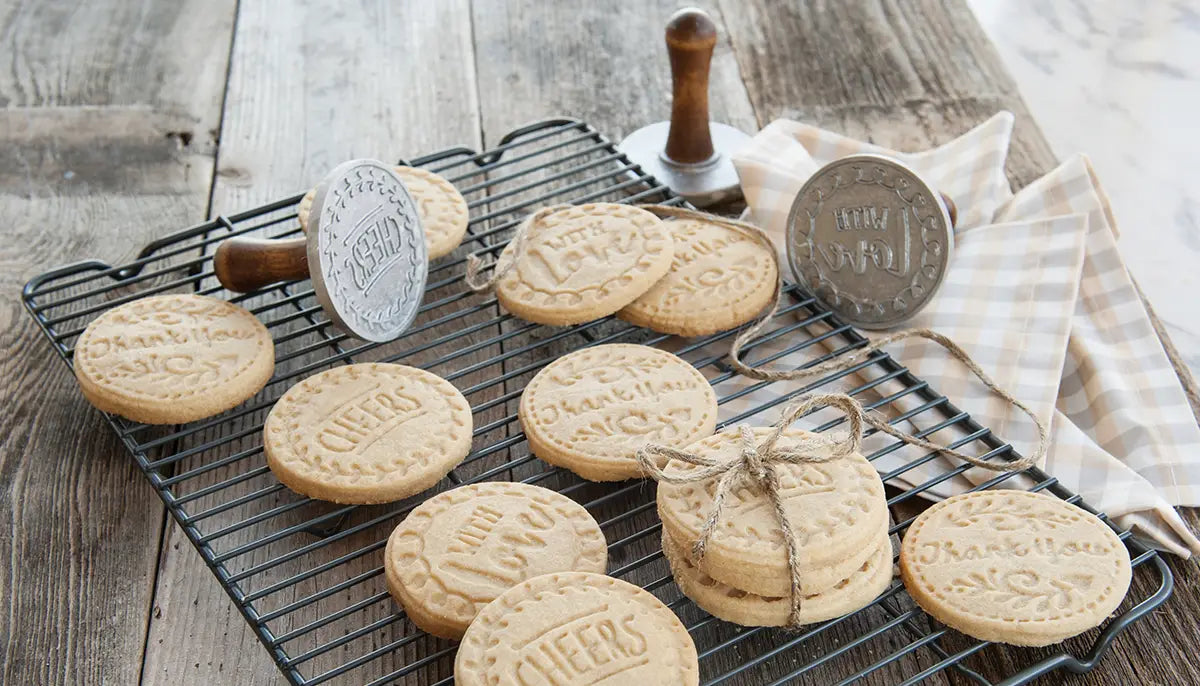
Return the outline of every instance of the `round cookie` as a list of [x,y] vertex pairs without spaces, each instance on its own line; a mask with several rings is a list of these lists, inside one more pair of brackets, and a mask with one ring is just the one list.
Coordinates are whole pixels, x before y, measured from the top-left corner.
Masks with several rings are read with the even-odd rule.
[[673,354],[652,347],[632,344],[609,344],[586,348],[563,356],[540,371],[526,386],[520,400],[518,414],[532,453],[549,463],[566,468],[591,481],[615,481],[644,476],[636,460],[636,450],[648,442],[682,445],[711,434],[715,429],[718,406],[713,388],[698,370]]
[[[426,241],[428,256],[430,260],[449,254],[460,245],[469,223],[469,211],[467,202],[454,185],[438,174],[416,167],[398,166],[393,169],[401,179],[417,204]],[[302,230],[307,231],[308,217],[315,195],[315,188],[304,195],[297,206],[298,218]]]
[[[664,532],[662,548],[676,582],[682,592],[704,610],[721,619],[745,626],[787,626],[791,608],[789,595],[766,597],[745,592],[713,579],[699,570],[683,548]],[[869,604],[889,587],[892,579],[892,548],[889,538],[883,537],[876,544],[872,556],[849,576],[831,588],[816,594],[806,594],[801,601],[800,622],[804,624],[816,623],[851,613]]]
[[1057,643],[1101,624],[1121,604],[1130,583],[1132,571],[1128,551],[1113,530],[1092,514],[1050,495],[1012,490],[987,490],[954,496],[930,507],[915,519],[903,538],[899,560],[902,579],[910,595],[926,612],[948,626],[979,639],[1025,646],[1041,646]]
[[553,572],[580,571],[604,574],[607,561],[606,539],[597,522],[580,503],[553,491],[524,483],[488,482],[458,487],[435,496],[414,509],[394,530],[387,543],[384,565],[388,588],[395,599],[404,606],[411,620],[428,633],[452,639],[459,639],[477,613],[504,591],[529,578]]
[[616,314],[621,319],[658,332],[690,337],[710,334],[734,328],[754,319],[769,303],[775,292],[778,272],[775,254],[753,237],[731,227],[697,219],[676,219],[664,223],[673,237],[674,255],[670,271],[646,292]]
[[652,594],[636,586],[611,577],[581,571],[538,576],[509,589],[482,610],[466,632],[457,652],[454,674],[457,686],[496,686],[502,684],[639,684],[659,686],[697,686],[699,682],[698,655],[692,638],[676,615]]
[[[636,299],[667,273],[673,258],[673,241],[662,220],[647,211],[628,205],[608,203],[596,203],[563,208],[549,213],[527,228],[524,251],[511,270],[497,282],[496,291],[498,301],[509,312],[530,322],[560,326],[584,323],[616,312]],[[513,248],[511,243],[504,251],[511,255]]]
[[220,299],[199,295],[179,294],[146,297],[112,308],[90,323],[75,344],[73,361],[75,374],[85,398],[98,409],[147,424],[185,423],[209,417],[237,406],[261,390],[274,372],[274,348],[269,332],[249,311]]
[[467,401],[453,385],[428,371],[396,364],[370,363],[340,366],[309,377],[289,389],[273,407],[264,424],[264,448],[269,467],[279,480],[292,490],[317,499],[347,504],[369,504],[395,501],[428,489],[462,461],[470,450],[472,439],[472,414]]
[[[888,530],[888,515],[882,481],[868,461],[858,453],[826,462],[776,465],[780,478],[783,503],[800,546],[799,553],[806,593],[818,593],[844,580],[870,558],[880,537]],[[742,590],[764,596],[785,596],[790,590],[785,541],[770,503],[758,488],[745,483],[734,490],[726,500],[720,523],[710,538],[699,568],[711,577]],[[657,508],[665,530],[680,544],[696,541],[713,507],[716,482],[716,477],[704,483],[658,484]],[[731,429],[688,445],[684,451],[718,460],[740,460],[741,441],[737,430]],[[783,448],[809,433],[800,429],[787,429],[777,444]],[[696,468],[676,461],[668,461],[665,471],[671,475]],[[760,428],[752,430],[761,441],[772,429]]]

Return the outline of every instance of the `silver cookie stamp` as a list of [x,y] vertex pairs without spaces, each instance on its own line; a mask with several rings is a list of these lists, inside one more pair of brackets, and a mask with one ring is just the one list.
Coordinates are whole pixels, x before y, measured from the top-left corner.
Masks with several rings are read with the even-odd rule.
[[952,214],[940,195],[907,166],[884,156],[863,154],[838,159],[816,172],[805,184],[793,202],[787,222],[787,256],[795,279],[827,307],[853,326],[879,330],[897,325],[917,314],[939,289],[952,256],[954,243]]
[[333,170],[317,188],[309,217],[310,239],[307,246],[309,264],[313,267],[311,275],[316,297],[334,324],[358,338],[378,342],[396,339],[416,317],[424,292],[428,266],[424,234],[415,201],[390,166],[376,160],[354,160],[342,164]]

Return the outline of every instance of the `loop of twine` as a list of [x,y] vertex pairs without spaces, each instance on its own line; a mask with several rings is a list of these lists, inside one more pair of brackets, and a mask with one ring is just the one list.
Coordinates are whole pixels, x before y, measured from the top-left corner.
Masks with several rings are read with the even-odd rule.
[[[480,292],[489,290],[513,269],[525,252],[530,228],[547,215],[570,206],[566,204],[557,204],[542,208],[524,217],[516,229],[511,239],[507,250],[502,251],[498,257],[489,264],[476,254],[472,254],[467,257],[464,281],[473,292]],[[490,276],[483,276],[482,272],[489,266],[493,266],[493,270]]]
[[1001,472],[1020,471],[1040,461],[1047,451],[1049,439],[1048,429],[1030,408],[996,383],[957,343],[945,336],[926,328],[905,330],[880,337],[869,345],[850,353],[814,366],[792,370],[773,370],[752,366],[742,361],[742,348],[765,328],[778,311],[783,293],[783,272],[774,243],[764,231],[755,225],[684,208],[664,205],[639,205],[660,217],[697,219],[736,230],[758,241],[771,255],[776,264],[776,290],[763,315],[751,325],[736,336],[729,352],[730,366],[741,375],[764,381],[797,380],[823,376],[848,369],[891,343],[910,338],[924,338],[941,346],[958,360],[990,390],[1028,416],[1037,428],[1039,443],[1033,453],[1010,462],[992,463],[947,447],[919,438],[888,425],[872,425],[880,431],[911,444],[946,454],[987,470]]
[[[695,483],[718,477],[712,509],[692,549],[694,560],[700,561],[724,511],[725,500],[739,481],[746,480],[757,486],[768,499],[785,540],[790,584],[790,610],[787,622],[790,628],[799,627],[802,592],[799,546],[781,498],[776,464],[822,463],[860,450],[863,424],[909,444],[948,455],[985,470],[997,472],[1019,472],[1039,462],[1046,453],[1050,437],[1047,428],[1029,407],[997,384],[955,341],[924,327],[885,335],[864,348],[820,364],[796,370],[774,370],[751,366],[741,360],[741,348],[763,330],[778,311],[783,293],[783,272],[774,243],[760,228],[751,224],[674,206],[653,205],[641,207],[661,217],[698,219],[733,229],[755,239],[770,253],[776,264],[776,290],[763,315],[734,339],[729,355],[732,368],[743,376],[766,381],[797,380],[844,371],[889,344],[909,338],[923,338],[942,346],[993,392],[1028,416],[1037,428],[1039,442],[1032,454],[1010,461],[993,463],[897,429],[884,419],[868,412],[852,397],[839,393],[806,396],[787,407],[766,440],[756,445],[750,428],[738,426],[741,448],[739,459],[724,463],[659,445],[646,445],[636,453],[641,468],[656,481],[671,483]],[[780,449],[775,445],[787,426],[802,414],[824,407],[842,409],[851,428],[845,439],[831,439],[815,434],[802,438],[794,448]],[[656,461],[661,456],[699,467],[684,474],[666,474]]]

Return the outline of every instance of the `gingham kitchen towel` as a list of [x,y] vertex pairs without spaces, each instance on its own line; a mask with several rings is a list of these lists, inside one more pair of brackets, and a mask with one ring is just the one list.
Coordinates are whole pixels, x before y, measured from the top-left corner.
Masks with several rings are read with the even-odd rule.
[[[1086,158],[1078,155],[1013,196],[1003,171],[1014,117],[1005,111],[944,146],[918,153],[900,153],[792,121],[776,120],[734,157],[749,208],[746,218],[767,230],[782,252],[787,215],[794,197],[810,174],[823,164],[852,153],[872,152],[892,156],[908,164],[958,205],[954,259],[938,294],[906,327],[927,327],[952,337],[1005,388],[1028,404],[1052,430],[1052,444],[1043,467],[1069,488],[1161,548],[1183,556],[1200,551],[1200,544],[1173,507],[1200,505],[1200,433],[1180,385],[1116,249],[1117,228],[1109,204]],[[1026,417],[991,394],[941,348],[921,339],[894,344],[887,352],[1021,452],[1032,452],[1037,433]],[[878,459],[875,467],[931,497],[944,497],[995,475],[977,470],[930,485],[948,466],[940,457],[907,467],[917,449],[907,446]],[[724,421],[795,390],[798,381],[763,386],[721,406]],[[824,352],[808,349],[773,360],[772,366],[796,368]],[[782,338],[757,346],[749,360],[767,358],[791,344]],[[901,412],[919,407],[923,401],[907,395],[889,404]],[[878,398],[894,390],[884,383],[871,389]],[[955,439],[947,429],[930,437],[945,442]],[[739,378],[746,388],[761,383]],[[754,420],[772,421],[766,412]]]

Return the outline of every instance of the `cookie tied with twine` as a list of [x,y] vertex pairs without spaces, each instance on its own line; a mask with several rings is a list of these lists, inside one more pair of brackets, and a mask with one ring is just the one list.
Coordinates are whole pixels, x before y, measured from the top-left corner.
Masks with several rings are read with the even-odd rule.
[[[786,626],[796,628],[802,624],[801,604],[804,597],[804,549],[799,534],[803,523],[792,520],[781,476],[791,466],[820,464],[849,458],[860,453],[864,424],[913,444],[956,456],[971,464],[993,471],[1018,471],[1032,464],[1031,457],[1004,463],[991,463],[912,436],[892,427],[888,422],[869,413],[853,398],[845,394],[831,393],[804,397],[785,408],[778,422],[758,441],[755,431],[744,424],[737,427],[741,445],[736,459],[719,460],[694,452],[649,443],[638,451],[637,458],[644,472],[661,484],[709,487],[715,482],[711,507],[695,541],[690,544],[691,558],[701,565],[718,529],[730,526],[745,509],[733,505],[734,501],[745,498],[743,489],[748,488],[764,499],[783,538],[788,573],[790,609]],[[824,407],[842,410],[850,430],[842,436],[789,431],[788,427],[801,416]],[[671,469],[671,461],[692,467],[684,470]],[[786,434],[789,440],[784,444],[781,440]],[[679,541],[686,547],[689,542]]]

